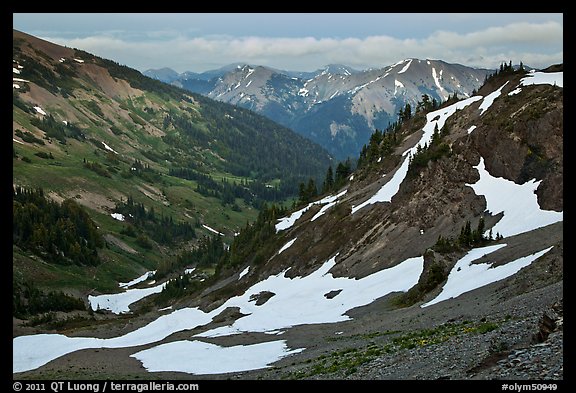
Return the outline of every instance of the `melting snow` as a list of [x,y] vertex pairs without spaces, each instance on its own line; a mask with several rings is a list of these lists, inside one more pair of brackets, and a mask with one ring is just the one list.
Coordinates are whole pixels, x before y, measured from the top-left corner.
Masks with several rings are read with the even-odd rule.
[[539,72],[531,71],[529,75],[521,79],[520,84],[526,86],[531,85],[544,84],[555,85],[563,88],[563,72],[551,72],[553,73]]
[[467,131],[469,135],[470,134],[477,128],[477,127],[478,126],[474,125],[470,127],[469,127]]
[[[391,268],[385,269],[360,279],[341,277],[335,278],[329,271],[335,264],[335,256],[328,260],[316,271],[307,276],[290,279],[285,276],[285,272],[269,277],[248,289],[244,294],[230,299],[219,308],[223,310],[228,307],[239,307],[241,313],[247,315],[235,321],[232,325],[216,328],[198,335],[196,337],[214,337],[235,334],[242,332],[262,332],[287,328],[295,325],[338,322],[351,319],[344,313],[353,308],[368,304],[381,297],[393,292],[406,291],[416,284],[423,270],[423,257],[410,258]],[[276,294],[263,304],[258,306],[249,298],[263,291],[269,291]],[[339,295],[330,300],[323,295],[334,290],[341,290]]]
[[39,113],[42,115],[47,115],[47,114],[42,108],[38,106],[34,106],[34,109]]
[[119,154],[104,142],[102,142],[103,145],[105,149],[112,152],[116,154]]
[[[438,76],[434,67],[432,67],[432,75],[436,85],[440,91],[440,93],[446,100],[446,96],[443,92],[444,90],[443,88],[440,84],[440,81]],[[442,74],[442,69],[440,72],[440,78]]]
[[294,238],[285,244],[278,252],[279,255],[281,253],[293,245],[297,238]]
[[498,89],[495,91],[486,96],[482,102],[479,108],[481,111],[481,115],[492,105],[495,99],[501,95],[501,90],[510,82],[508,81]]
[[238,280],[242,279],[247,273],[248,275],[249,269],[250,271],[250,266],[247,266],[239,275]]
[[[289,216],[279,219],[275,227],[277,232],[287,229],[293,226],[298,219],[315,204],[320,205],[327,204],[332,204],[330,207],[334,205],[333,202],[337,202],[337,199],[344,195],[348,191],[344,189],[344,191],[335,196],[329,196],[322,199],[318,201],[309,203],[307,206],[293,213]],[[325,210],[321,213],[324,214]]]
[[462,294],[483,286],[502,280],[516,273],[552,249],[551,247],[496,267],[491,263],[473,264],[474,261],[492,253],[507,245],[505,244],[498,244],[491,246],[476,248],[467,253],[463,258],[458,261],[451,271],[441,293],[437,297],[430,301],[421,305],[422,308],[429,306],[447,299],[454,298]]
[[221,236],[224,236],[224,234],[204,224],[202,224],[202,228],[203,227],[211,232]]
[[[399,188],[407,173],[409,164],[409,155],[415,153],[419,144],[422,147],[430,142],[436,123],[440,131],[444,125],[446,120],[458,110],[462,109],[476,101],[482,99],[482,96],[475,96],[473,97],[459,101],[445,108],[442,108],[427,114],[427,123],[423,128],[424,133],[417,145],[405,151],[402,155],[407,156],[391,178],[376,194],[366,201],[359,205],[352,207],[352,215],[365,206],[379,202],[390,202],[392,197],[398,192]],[[432,120],[437,117],[437,120]]]
[[224,347],[199,341],[178,341],[160,345],[152,348],[135,353],[131,356],[141,361],[144,368],[151,372],[171,371],[195,374],[214,374],[245,371],[269,367],[273,363],[287,356],[303,351],[305,348],[289,350],[285,340],[280,340],[255,344]]
[[395,85],[394,95],[396,95],[397,91],[397,87],[404,88],[404,85],[399,81],[395,79],[394,83]]
[[[351,319],[345,314],[350,309],[365,305],[392,292],[406,291],[416,284],[423,270],[423,256],[408,259],[390,269],[385,269],[360,279],[341,277],[335,278],[328,272],[335,264],[335,256],[327,261],[317,270],[308,276],[291,279],[280,273],[254,285],[243,294],[232,298],[213,311],[206,313],[196,308],[184,308],[159,317],[148,325],[119,337],[104,339],[85,337],[68,337],[58,334],[45,334],[20,336],[13,339],[13,373],[35,369],[65,354],[83,349],[94,348],[116,348],[137,346],[157,342],[178,331],[189,330],[206,324],[228,307],[239,307],[242,314],[250,314],[235,321],[233,325],[219,328],[203,333],[202,336],[218,336],[245,331],[262,332],[278,330],[301,324],[328,323],[343,321]],[[178,351],[178,357],[174,351],[175,347],[170,347],[170,358],[173,366],[198,363],[190,360],[195,354],[190,351]],[[250,297],[263,291],[269,291],[276,294],[265,303],[257,307]],[[235,366],[229,370],[244,370],[244,357],[229,357],[236,360]],[[338,289],[343,290],[339,295],[328,300],[323,294]],[[203,360],[217,352],[217,348],[210,347],[203,353]],[[201,362],[218,368],[218,361],[210,362]],[[277,355],[285,355],[284,351],[278,351]]]
[[119,221],[124,221],[125,219],[125,218],[122,214],[118,213],[111,213],[111,216],[115,219]]
[[88,296],[88,299],[93,310],[106,309],[116,314],[130,313],[129,305],[152,294],[161,292],[167,283],[164,283],[150,288],[138,289],[129,289],[122,293],[101,295],[97,296]]
[[119,286],[124,288],[128,288],[146,280],[153,276],[156,272],[156,270],[152,271],[149,271],[143,274],[143,275],[132,280],[127,283],[119,283]]
[[400,74],[401,74],[407,71],[410,66],[412,62],[412,59],[408,59],[403,61],[408,61],[408,63],[404,66],[402,70],[397,73]]
[[541,181],[530,180],[521,185],[500,177],[493,177],[485,168],[483,156],[476,167],[481,177],[476,184],[466,184],[473,188],[476,194],[485,196],[488,210],[493,216],[503,212],[503,217],[492,229],[493,234],[499,233],[505,237],[511,236],[529,231],[555,223],[563,220],[563,212],[543,210],[539,206],[535,192]]

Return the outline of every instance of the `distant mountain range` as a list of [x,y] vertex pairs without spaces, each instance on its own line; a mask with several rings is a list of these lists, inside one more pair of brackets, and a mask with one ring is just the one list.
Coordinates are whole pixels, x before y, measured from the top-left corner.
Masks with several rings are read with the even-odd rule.
[[252,110],[290,128],[324,147],[337,158],[356,157],[375,129],[385,129],[389,123],[396,121],[399,110],[404,108],[407,102],[414,109],[424,93],[441,103],[455,93],[460,97],[468,97],[481,86],[487,76],[495,70],[473,68],[457,64],[450,64],[440,60],[406,59],[379,69],[356,70],[344,65],[332,64],[313,72],[284,71],[262,66],[242,64],[232,64],[219,69],[200,73],[186,72],[179,74],[168,68],[144,71],[145,75],[212,98]]

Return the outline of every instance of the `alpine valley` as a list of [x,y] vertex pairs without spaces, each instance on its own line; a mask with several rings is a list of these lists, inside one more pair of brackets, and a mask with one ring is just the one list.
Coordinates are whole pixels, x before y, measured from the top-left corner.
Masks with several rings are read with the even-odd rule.
[[13,379],[66,379],[137,380],[160,379],[363,379],[563,380],[563,64],[536,71],[505,64],[491,72],[429,60],[409,59],[379,70],[357,71],[340,65],[315,73],[285,73],[262,67],[236,65],[222,73],[182,76],[164,69],[148,74],[171,84],[144,76],[137,71],[83,51],[59,46],[14,30],[13,39]]

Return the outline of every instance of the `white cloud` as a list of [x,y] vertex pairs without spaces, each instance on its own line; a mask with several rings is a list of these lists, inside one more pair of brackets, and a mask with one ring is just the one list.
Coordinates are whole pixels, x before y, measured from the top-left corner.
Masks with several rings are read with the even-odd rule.
[[103,35],[74,39],[43,37],[48,40],[71,47],[76,47],[142,70],[169,66],[181,72],[186,70],[201,71],[236,62],[245,62],[270,66],[283,69],[302,70],[313,70],[330,63],[341,63],[362,68],[387,66],[407,57],[440,59],[450,62],[479,67],[496,68],[503,61],[523,62],[528,65],[540,68],[555,63],[563,62],[563,24],[551,21],[542,23],[512,23],[504,26],[487,28],[465,34],[445,30],[437,31],[422,39],[400,39],[386,35],[370,36],[362,38],[269,37],[249,36],[242,37],[212,36],[190,38],[167,31],[151,32],[148,37],[155,37],[150,41],[128,41],[119,36]]

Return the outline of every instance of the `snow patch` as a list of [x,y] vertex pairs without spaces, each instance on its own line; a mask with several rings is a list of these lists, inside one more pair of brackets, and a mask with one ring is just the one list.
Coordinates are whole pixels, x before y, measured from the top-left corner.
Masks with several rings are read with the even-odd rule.
[[202,224],[202,227],[208,230],[213,233],[221,236],[225,236],[224,234],[204,224]]
[[78,63],[84,63],[84,60],[75,58],[72,59]]
[[529,265],[535,260],[550,251],[554,247],[551,247],[493,268],[493,263],[488,263],[474,264],[473,262],[508,245],[506,244],[498,244],[491,246],[476,248],[467,253],[463,258],[458,261],[449,274],[446,284],[444,285],[440,294],[432,300],[419,306],[423,308],[448,299],[457,297],[462,294],[483,286],[502,280],[513,275],[523,268]]
[[246,85],[245,87],[248,88],[252,82],[252,80],[250,80]]
[[[307,206],[293,213],[289,216],[281,218],[275,226],[276,228],[276,232],[287,229],[293,226],[298,219],[307,211],[314,205],[319,205],[330,204],[337,201],[337,199],[346,194],[347,190],[344,191],[335,196],[329,196],[322,199],[318,201],[309,203]],[[322,213],[323,215],[327,208]],[[315,217],[319,215],[320,211]],[[335,203],[330,206],[331,208]]]
[[404,88],[404,85],[399,81],[395,79],[394,84],[395,85],[394,94],[395,96],[397,93],[397,89],[400,88]]
[[22,73],[21,72],[20,70],[14,67],[13,68],[13,73],[18,74]]
[[521,92],[523,90],[519,87],[517,87],[517,88],[508,93],[508,97],[509,96],[515,95]]
[[472,125],[472,126],[468,128],[467,132],[469,133],[467,134],[471,134],[477,127],[476,125]]
[[129,288],[139,283],[147,280],[153,276],[156,272],[156,270],[152,271],[149,271],[138,277],[132,280],[127,283],[119,283],[119,286],[123,288]]
[[129,313],[130,311],[129,305],[134,303],[143,298],[162,291],[166,284],[164,283],[150,288],[138,289],[129,289],[125,292],[114,294],[110,294],[95,296],[89,295],[88,298],[92,310],[105,309],[117,314]]
[[250,266],[247,266],[239,275],[238,280],[242,279],[247,273],[248,275],[249,269],[250,271]]
[[402,70],[397,73],[400,74],[401,74],[407,71],[410,66],[412,62],[412,59],[409,59],[408,63],[404,66]]
[[297,238],[294,238],[285,244],[278,252],[279,255],[281,253],[293,245]]
[[118,154],[117,152],[104,142],[102,140],[101,144],[102,143],[105,149],[112,152],[116,154]]
[[543,210],[539,206],[535,192],[542,181],[530,180],[521,185],[500,177],[493,177],[485,168],[483,156],[476,167],[480,175],[478,182],[466,185],[471,187],[477,195],[482,195],[486,198],[487,209],[493,216],[503,212],[503,216],[492,229],[493,234],[499,233],[505,237],[511,236],[526,232],[558,222],[563,221],[563,212]]
[[13,138],[13,142],[16,142],[20,144],[24,144],[24,143],[20,141],[15,139],[16,138]]
[[559,87],[563,87],[563,72],[554,72],[550,73],[542,72],[531,71],[529,75],[521,79],[520,84],[524,86],[532,85],[545,84],[554,85]]
[[115,219],[119,221],[125,221],[125,216],[124,218],[123,214],[119,213],[111,213],[111,216]]
[[44,116],[48,115],[47,114],[40,106],[34,106],[34,109],[39,113]]
[[481,115],[493,104],[494,100],[500,96],[501,94],[501,90],[510,82],[508,81],[498,89],[495,91],[486,96],[482,102],[479,108],[481,111],[480,115]]
[[287,356],[301,352],[304,348],[289,350],[285,340],[274,341],[254,344],[223,347],[214,344],[198,341],[187,341],[183,340],[164,344],[135,353],[131,357],[138,359],[149,372],[160,372],[164,371],[181,372],[192,374],[215,374],[246,371],[258,369],[267,368],[273,363]]
[[192,273],[196,270],[195,266],[194,268],[188,268],[184,270],[184,274],[187,275]]
[[[438,76],[434,67],[432,67],[432,75],[436,85],[440,91],[440,93],[445,100],[447,95],[443,94],[444,90],[442,86],[440,85],[440,81]],[[441,76],[442,71],[441,69],[440,76]]]
[[20,87],[21,86],[15,83],[13,83],[13,88],[19,89]]

